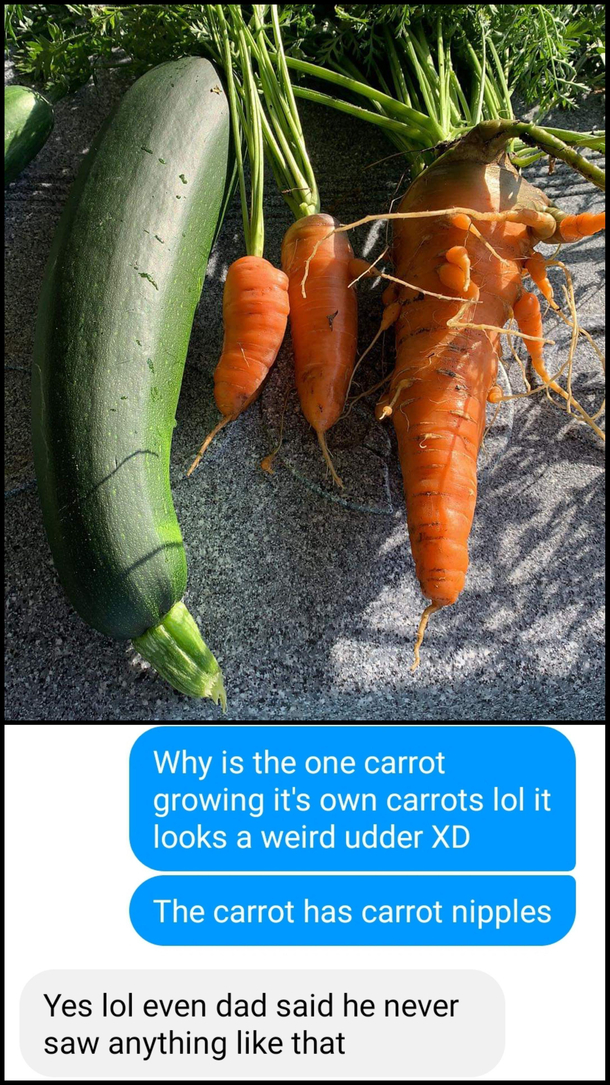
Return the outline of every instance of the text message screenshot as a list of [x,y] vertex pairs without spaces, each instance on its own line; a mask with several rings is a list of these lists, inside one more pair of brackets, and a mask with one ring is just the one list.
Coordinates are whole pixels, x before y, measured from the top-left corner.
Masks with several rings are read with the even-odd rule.
[[6,1080],[205,1080],[215,1081],[604,1080],[605,725],[258,725],[6,724]]

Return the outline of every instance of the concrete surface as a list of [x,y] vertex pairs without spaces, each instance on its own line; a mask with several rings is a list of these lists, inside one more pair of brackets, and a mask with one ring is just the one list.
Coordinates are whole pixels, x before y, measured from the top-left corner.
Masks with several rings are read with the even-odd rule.
[[[290,363],[289,338],[263,399],[217,439],[193,479],[184,477],[194,451],[215,419],[211,375],[220,351],[222,283],[229,263],[242,253],[239,205],[235,198],[212,256],[191,340],[172,454],[173,491],[190,567],[186,601],[225,672],[229,721],[387,720],[542,721],[603,719],[603,471],[601,447],[589,429],[569,420],[541,396],[504,409],[483,450],[478,505],[471,539],[468,584],[457,605],[433,617],[424,643],[420,671],[411,675],[412,648],[422,604],[410,554],[393,431],[375,426],[370,398],[330,443],[347,484],[343,504],[329,488],[314,441],[288,395],[283,456],[272,476],[261,472],[259,461],[271,450]],[[29,430],[29,379],[37,298],[52,235],[80,160],[121,89],[115,78],[86,88],[58,105],[55,131],[42,153],[6,194],[6,718],[13,720],[221,720],[219,708],[175,694],[129,647],[88,630],[67,602],[55,573],[42,526],[32,466]],[[400,185],[401,159],[363,168],[392,153],[382,136],[356,121],[303,102],[303,123],[320,184],[323,208],[348,221],[386,208]],[[575,278],[581,323],[601,339],[603,328],[603,239],[593,238],[565,252]],[[602,196],[561,164],[550,177],[544,165],[528,174],[568,211],[600,207]],[[277,262],[290,214],[270,182],[266,197],[267,255]],[[588,345],[580,343],[575,389],[585,403],[601,402],[601,369]],[[379,293],[367,286],[360,289],[360,343],[369,343],[379,321]],[[355,250],[368,255],[381,251],[384,227],[361,228],[353,239]],[[361,389],[371,386],[392,359],[390,338],[362,375]],[[569,118],[571,128],[603,125],[597,98]],[[546,326],[558,344],[547,352],[550,372],[565,355],[567,336],[551,320]],[[515,388],[519,383],[514,363],[509,371]]]

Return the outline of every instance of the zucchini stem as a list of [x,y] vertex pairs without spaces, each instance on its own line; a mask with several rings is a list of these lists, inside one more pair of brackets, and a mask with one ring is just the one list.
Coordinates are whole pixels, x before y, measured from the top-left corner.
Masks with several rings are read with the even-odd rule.
[[192,697],[209,697],[226,712],[226,695],[221,670],[213,654],[204,642],[193,618],[183,602],[177,602],[159,624],[147,630],[132,641],[136,650],[178,691]]

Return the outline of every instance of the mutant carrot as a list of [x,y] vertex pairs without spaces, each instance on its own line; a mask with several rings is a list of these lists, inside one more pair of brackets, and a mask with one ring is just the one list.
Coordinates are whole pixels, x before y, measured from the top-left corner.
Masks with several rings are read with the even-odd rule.
[[[523,263],[542,284],[542,275],[533,251],[544,219],[550,217],[547,198],[517,174],[503,150],[486,150],[484,127],[481,135],[474,131],[415,180],[400,205],[394,231],[395,279],[409,282],[398,293],[400,308],[396,324],[396,364],[388,390],[377,407],[377,418],[392,417],[398,441],[411,546],[422,594],[431,601],[422,614],[415,650],[414,670],[419,662],[419,649],[430,614],[456,602],[464,586],[468,562],[468,545],[477,495],[477,458],[484,430],[486,401],[498,402],[497,375],[501,333],[513,310],[537,372],[548,382],[542,359],[542,326],[537,298],[522,289]],[[602,219],[577,216],[561,222],[563,240],[575,240],[602,226]],[[443,301],[430,295],[442,284],[443,292],[455,291],[456,302]],[[478,226],[474,233],[463,208],[471,209]],[[445,214],[434,217],[436,210],[447,209]]]
[[351,287],[353,252],[346,233],[331,233],[337,222],[328,214],[315,214],[296,220],[288,230],[282,243],[282,267],[289,279],[290,319],[294,358],[296,386],[304,416],[315,431],[334,481],[342,486],[328,453],[325,435],[342,413],[356,358],[357,340],[357,302],[355,292]]

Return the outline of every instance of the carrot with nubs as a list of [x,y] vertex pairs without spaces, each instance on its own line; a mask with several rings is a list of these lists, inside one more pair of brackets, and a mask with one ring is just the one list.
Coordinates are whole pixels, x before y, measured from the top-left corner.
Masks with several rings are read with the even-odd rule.
[[[419,665],[419,650],[430,614],[456,602],[464,586],[468,562],[468,543],[477,497],[477,458],[485,427],[486,402],[499,403],[503,397],[496,381],[502,333],[525,339],[535,369],[546,385],[571,401],[588,423],[592,421],[579,405],[549,376],[544,365],[542,318],[537,298],[522,288],[524,268],[553,305],[545,264],[533,249],[541,237],[573,241],[602,227],[602,216],[564,216],[551,206],[545,195],[518,175],[498,141],[497,125],[482,124],[452,147],[412,183],[396,213],[367,217],[366,221],[385,217],[394,219],[394,288],[385,293],[386,310],[396,322],[396,362],[388,390],[377,405],[377,418],[392,417],[397,436],[412,553],[422,593],[430,601],[423,612],[415,647],[414,669]],[[513,314],[519,330],[504,329]]]

